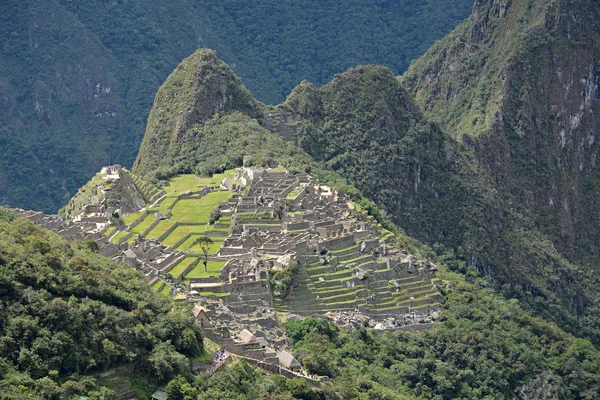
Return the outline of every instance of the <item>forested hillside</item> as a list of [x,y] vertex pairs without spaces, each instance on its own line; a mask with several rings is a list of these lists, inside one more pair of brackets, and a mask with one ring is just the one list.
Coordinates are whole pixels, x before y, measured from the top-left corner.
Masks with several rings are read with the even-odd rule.
[[143,275],[123,264],[118,264],[94,252],[90,243],[70,243],[0,207],[0,355],[0,398],[20,398],[69,399],[77,395],[91,394],[97,398],[107,398],[106,389],[95,385],[94,380],[84,376],[127,363],[135,363],[141,372],[158,378],[167,379],[190,369],[187,357],[199,356],[203,352],[202,336],[188,305],[174,305],[171,300],[154,292],[148,285]]
[[8,0],[0,3],[0,128],[0,203],[54,212],[103,165],[117,163],[131,166],[138,149],[156,90],[179,61],[199,47],[215,48],[221,57],[232,65],[258,100],[273,104],[283,101],[286,94],[304,78],[321,85],[335,74],[360,63],[381,63],[400,73],[433,43],[466,17],[472,6],[472,0],[414,2],[369,0],[364,2],[304,2],[261,0],[255,2],[175,0],[167,3],[153,0],[88,1],[56,0]]

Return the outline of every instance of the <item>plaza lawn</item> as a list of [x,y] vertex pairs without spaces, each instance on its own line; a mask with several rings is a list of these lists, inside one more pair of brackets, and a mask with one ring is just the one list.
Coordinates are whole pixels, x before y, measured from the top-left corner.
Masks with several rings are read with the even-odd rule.
[[214,191],[216,192],[211,192],[198,199],[180,199],[171,210],[172,214],[171,220],[182,222],[195,222],[193,223],[207,222],[210,214],[219,204],[229,199],[232,194],[230,191]]
[[201,259],[199,263],[193,270],[186,274],[186,278],[200,278],[213,277],[218,276],[221,270],[226,263],[224,262],[213,261],[209,260],[207,266],[207,270],[205,273],[204,269],[203,260]]
[[187,268],[195,261],[196,261],[197,257],[186,257],[180,262],[172,269],[167,273],[169,273],[176,279],[178,279]]
[[195,233],[200,234],[206,231],[206,224],[201,224],[199,225],[183,226],[179,226],[164,239],[163,245],[169,246],[173,246],[182,239],[189,233]]
[[[202,254],[202,251],[199,245],[197,245],[190,247],[190,245],[201,235],[191,235],[182,245],[178,247],[178,250],[186,253],[187,254]],[[216,240],[219,238],[214,237],[210,239],[214,240],[213,241],[209,248],[209,254],[216,254],[219,250],[223,244],[223,240]]]

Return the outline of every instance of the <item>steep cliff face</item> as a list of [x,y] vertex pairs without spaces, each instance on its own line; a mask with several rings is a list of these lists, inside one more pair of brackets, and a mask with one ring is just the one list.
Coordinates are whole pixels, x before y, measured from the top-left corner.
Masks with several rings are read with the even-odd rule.
[[193,140],[196,135],[191,129],[195,125],[204,123],[217,114],[227,114],[237,110],[253,118],[262,118],[263,105],[253,99],[250,93],[228,65],[217,59],[215,52],[207,49],[199,49],[179,65],[160,88],[148,120],[147,129],[133,171],[139,174],[147,174],[161,167],[170,167],[175,159],[180,156],[183,145]]
[[484,0],[476,2],[472,16],[452,34],[438,43],[409,69],[400,79],[432,119],[439,122],[445,130],[468,145],[476,154],[477,162],[485,168],[495,180],[502,193],[523,213],[533,216],[537,227],[552,237],[554,242],[565,256],[590,263],[598,254],[600,206],[598,199],[600,184],[596,170],[598,147],[597,133],[600,124],[600,2],[580,0],[535,1],[531,0]]

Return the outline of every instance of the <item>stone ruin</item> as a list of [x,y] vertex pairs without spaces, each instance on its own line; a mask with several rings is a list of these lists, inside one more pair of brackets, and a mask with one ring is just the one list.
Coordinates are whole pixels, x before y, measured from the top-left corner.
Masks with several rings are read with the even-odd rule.
[[[235,180],[243,184],[236,187],[225,179],[222,186],[239,191],[229,199],[223,211],[232,217],[231,231],[216,257],[227,262],[218,278],[192,279],[189,300],[206,309],[204,316],[205,330],[210,337],[233,353],[250,351],[247,347],[236,347],[234,338],[244,330],[259,333],[267,345],[255,350],[254,356],[272,357],[272,348],[280,353],[289,348],[273,310],[286,311],[304,315],[324,315],[345,326],[356,318],[366,321],[364,325],[378,329],[409,329],[425,326],[437,318],[442,298],[436,286],[443,283],[434,277],[438,267],[393,246],[390,235],[385,235],[375,222],[355,211],[353,205],[343,192],[320,184],[310,175],[258,169],[241,168]],[[296,283],[286,298],[277,298],[280,293],[272,293],[269,278],[271,273],[288,267],[292,262],[300,266]],[[348,292],[337,297],[342,301],[327,301],[326,295],[320,298],[320,289],[333,288],[331,293]],[[218,298],[199,296],[197,291],[217,289],[230,295]],[[295,296],[305,287],[310,287],[308,300]]]
[[[195,313],[207,335],[232,353],[246,355],[276,363],[279,354],[290,349],[275,311],[300,315],[319,315],[329,317],[342,326],[359,324],[377,329],[409,329],[423,327],[437,319],[442,297],[437,288],[444,283],[434,276],[438,267],[426,260],[422,260],[395,246],[392,235],[380,228],[372,218],[356,211],[344,192],[321,184],[308,174],[291,174],[285,171],[241,167],[233,180],[224,179],[220,186],[234,193],[220,209],[222,215],[231,216],[230,230],[219,252],[210,259],[226,262],[218,276],[188,279],[190,285],[176,284],[173,289],[203,311]],[[90,202],[72,200],[73,205],[67,219],[31,212],[23,212],[24,217],[71,240],[96,240],[102,253],[143,272],[151,284],[156,282],[185,256],[156,240],[148,240],[139,234],[132,241],[129,233],[115,243],[103,233],[115,212],[124,213],[108,200],[115,186],[98,184],[85,194]],[[138,188],[146,205],[158,203],[164,194],[157,190],[145,192],[139,179],[118,166],[104,168],[101,175],[104,181],[118,182],[122,179]],[[272,292],[270,278],[273,272],[291,267],[296,266],[294,282],[288,293]],[[217,292],[223,296],[201,296],[201,292]],[[243,341],[250,337],[247,331],[257,340]],[[284,356],[290,365],[297,365]]]

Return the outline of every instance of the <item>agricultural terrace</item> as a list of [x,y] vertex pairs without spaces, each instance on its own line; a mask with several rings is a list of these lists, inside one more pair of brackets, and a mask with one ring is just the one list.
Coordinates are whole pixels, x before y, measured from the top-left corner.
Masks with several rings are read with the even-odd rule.
[[[169,185],[164,187],[166,196],[152,208],[140,210],[139,212],[127,214],[122,219],[127,226],[131,226],[142,217],[145,211],[150,211],[139,223],[125,231],[116,232],[114,228],[110,228],[104,233],[115,243],[125,238],[127,242],[132,242],[140,234],[145,234],[147,238],[160,240],[163,245],[172,247],[189,255],[197,255],[202,253],[200,246],[190,246],[199,236],[210,236],[214,243],[210,248],[210,254],[216,254],[219,250],[229,233],[230,217],[223,217],[214,225],[207,225],[211,212],[231,197],[233,192],[217,188],[225,177],[233,180],[236,174],[236,170],[228,170],[221,174],[217,174],[209,178],[200,178],[192,174],[179,175],[168,180]],[[179,196],[184,195],[189,192],[198,192],[206,187],[210,187],[214,190],[201,197],[179,199]],[[169,218],[157,222],[156,212],[166,215],[171,214]],[[179,225],[175,223],[184,223],[187,225]]]

